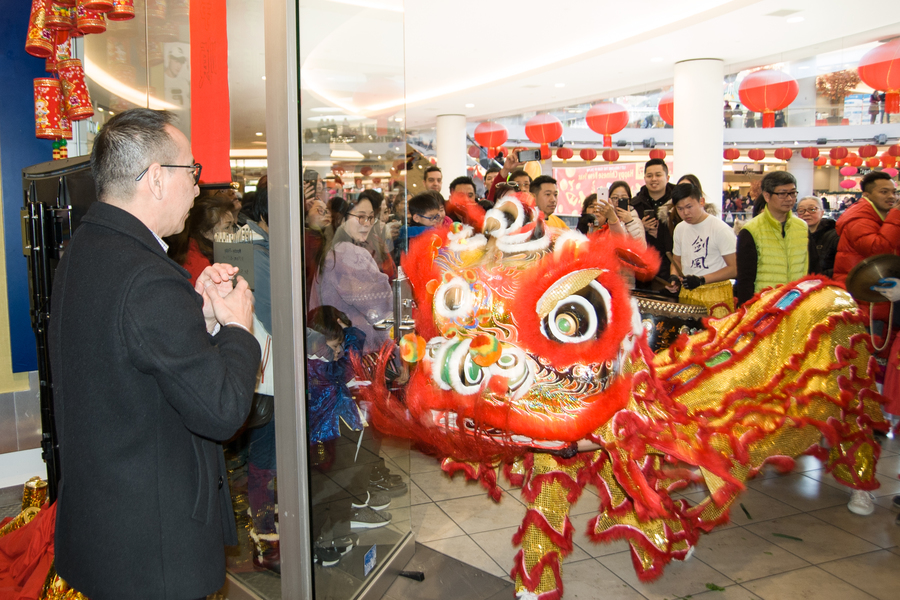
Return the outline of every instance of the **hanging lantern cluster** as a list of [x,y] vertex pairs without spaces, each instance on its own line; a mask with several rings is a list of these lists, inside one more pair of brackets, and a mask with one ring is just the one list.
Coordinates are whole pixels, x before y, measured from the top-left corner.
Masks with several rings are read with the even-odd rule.
[[753,72],[743,79],[739,87],[739,96],[742,103],[751,110],[762,114],[762,128],[769,128],[774,127],[775,119],[775,111],[782,110],[791,104],[798,95],[799,89],[797,81],[787,74],[781,71],[769,69]]
[[134,18],[133,0],[33,0],[25,45],[26,52],[38,58],[45,59],[45,70],[55,76],[34,79],[35,129],[37,138],[54,140],[53,151],[54,159],[67,157],[66,140],[72,138],[71,122],[93,117],[93,108],[84,79],[84,70],[80,59],[72,58],[71,39],[89,34],[106,32],[106,18],[116,21]]
[[591,130],[603,136],[603,148],[610,148],[612,145],[612,135],[619,132],[627,126],[629,118],[627,109],[618,104],[609,102],[605,102],[594,105],[590,108],[586,116],[586,122]]

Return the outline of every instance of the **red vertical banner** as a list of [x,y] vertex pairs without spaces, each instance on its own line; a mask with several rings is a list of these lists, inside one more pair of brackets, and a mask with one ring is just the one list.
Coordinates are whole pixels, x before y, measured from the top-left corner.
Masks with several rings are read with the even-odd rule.
[[190,6],[191,74],[191,142],[195,160],[203,165],[202,183],[231,183],[230,156],[230,110],[228,77],[226,0],[192,0]]

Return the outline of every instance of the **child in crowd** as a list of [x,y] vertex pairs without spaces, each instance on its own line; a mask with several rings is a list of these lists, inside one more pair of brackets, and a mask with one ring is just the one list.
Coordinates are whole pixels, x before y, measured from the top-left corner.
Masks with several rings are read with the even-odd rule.
[[325,305],[314,308],[308,313],[306,337],[309,438],[311,446],[316,446],[324,458],[325,444],[339,438],[341,420],[350,430],[361,431],[364,425],[360,410],[351,396],[348,384],[353,378],[351,355],[361,356],[366,336],[364,332],[353,326],[347,315],[334,307]]
[[[408,201],[408,211],[410,216],[411,224],[408,228],[408,238],[412,239],[426,230],[438,226],[442,224],[444,215],[442,201],[439,196],[431,192],[426,191],[415,196]],[[400,236],[404,236],[402,230]]]

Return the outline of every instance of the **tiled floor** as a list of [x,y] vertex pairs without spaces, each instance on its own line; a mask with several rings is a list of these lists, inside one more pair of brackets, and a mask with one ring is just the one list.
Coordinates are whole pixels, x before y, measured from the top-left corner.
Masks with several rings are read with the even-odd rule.
[[[587,522],[596,512],[599,502],[594,489],[588,487],[569,515],[576,529],[574,552],[564,561],[563,574],[566,600],[581,598],[675,600],[687,597],[720,600],[815,598],[819,600],[900,599],[900,526],[895,526],[896,511],[891,508],[891,497],[900,493],[900,440],[881,438],[883,451],[877,470],[881,488],[876,491],[876,513],[865,518],[848,512],[849,490],[824,473],[820,462],[810,457],[800,458],[793,473],[782,475],[771,469],[752,482],[739,500],[751,518],[736,506],[730,523],[702,537],[691,560],[671,563],[660,580],[648,585],[637,580],[625,542],[597,546],[586,537]],[[499,505],[492,502],[479,484],[464,481],[461,473],[451,480],[434,459],[413,451],[408,466],[391,464],[390,455],[396,451],[386,439],[382,450],[392,470],[408,472],[411,482],[411,519],[417,542],[491,574],[506,578],[516,552],[511,540],[526,511],[517,490],[502,481],[505,493]],[[683,496],[696,501],[697,492]]]

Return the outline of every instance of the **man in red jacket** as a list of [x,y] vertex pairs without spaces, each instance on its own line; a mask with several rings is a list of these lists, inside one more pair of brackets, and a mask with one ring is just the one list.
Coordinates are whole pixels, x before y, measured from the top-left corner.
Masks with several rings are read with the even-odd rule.
[[[847,210],[837,222],[836,230],[840,238],[834,268],[834,279],[841,282],[845,281],[850,270],[865,258],[881,254],[900,254],[900,209],[897,205],[896,190],[893,182],[887,173],[872,171],[862,179],[863,198]],[[886,302],[875,305],[873,317],[876,322],[873,333],[881,336],[888,320],[890,305]],[[859,307],[868,319],[869,313],[869,305],[865,303]]]

